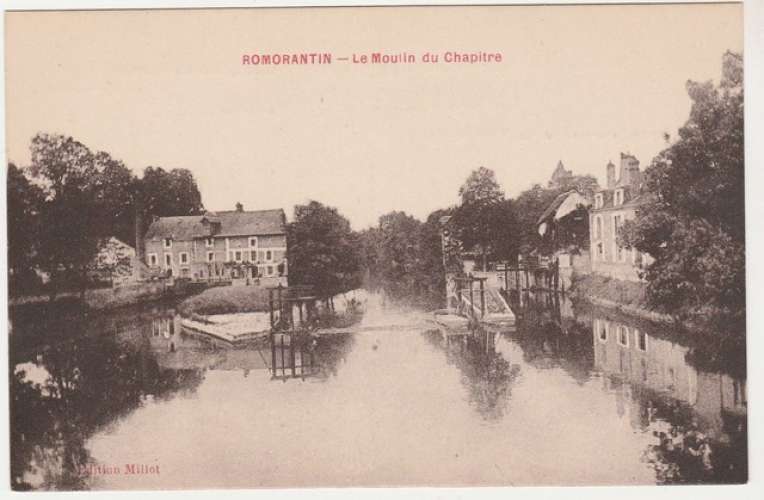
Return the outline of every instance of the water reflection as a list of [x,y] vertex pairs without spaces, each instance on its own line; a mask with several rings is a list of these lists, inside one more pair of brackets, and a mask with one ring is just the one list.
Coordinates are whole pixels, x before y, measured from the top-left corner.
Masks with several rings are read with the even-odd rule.
[[458,368],[462,375],[460,380],[467,389],[469,403],[486,419],[497,420],[503,417],[510,397],[512,381],[519,375],[520,367],[512,363],[496,351],[496,338],[498,333],[482,328],[476,328],[471,331],[455,333],[444,330],[429,330],[422,333],[427,341],[445,352],[447,363]]
[[629,412],[634,427],[655,436],[655,442],[645,453],[645,459],[655,466],[659,482],[740,482],[746,479],[746,411],[745,380],[721,372],[713,373],[701,370],[688,362],[692,348],[670,339],[660,332],[661,327],[647,324],[629,324],[601,313],[593,313],[592,342],[594,346],[594,369],[604,372],[603,384],[617,394],[618,414],[623,414],[627,405],[633,406]]
[[[616,415],[628,417],[632,428],[654,438],[643,454],[644,460],[655,469],[657,483],[709,483],[744,482],[747,477],[746,386],[743,367],[727,361],[728,372],[706,370],[711,366],[721,367],[718,359],[708,360],[706,355],[717,340],[703,337],[700,333],[680,331],[604,309],[578,304],[548,293],[523,294],[521,306],[516,300],[515,305],[521,313],[515,338],[523,347],[524,357],[536,367],[561,367],[582,384],[593,376],[601,375],[603,391],[614,394]],[[741,359],[739,354],[730,359]]]
[[107,428],[119,417],[142,406],[147,397],[163,399],[195,389],[203,379],[201,371],[192,369],[166,370],[159,365],[148,342],[141,334],[150,323],[135,323],[131,332],[119,327],[121,315],[113,316],[115,328],[102,334],[87,326],[87,320],[70,318],[67,324],[49,323],[50,328],[65,328],[69,340],[44,345],[26,359],[17,359],[10,376],[11,410],[12,487],[17,490],[34,488],[49,489],[82,489],[87,487],[86,469],[92,458],[84,443],[90,435]]
[[[383,304],[367,313],[368,332],[315,339],[283,337],[239,348],[183,330],[171,306],[127,310],[92,316],[76,311],[46,316],[16,314],[11,342],[11,459],[13,489],[161,488],[411,484],[614,484],[743,482],[747,477],[745,376],[735,369],[712,369],[722,358],[707,359],[708,345],[684,333],[603,310],[572,303],[563,296],[525,294],[512,302],[518,316],[516,331],[498,333],[482,329],[455,333],[420,328],[415,312],[403,313]],[[135,479],[118,476],[94,477],[86,471],[93,465],[109,466],[127,461],[161,463],[162,475]],[[610,457],[608,467],[599,467],[602,455]],[[263,456],[254,462],[240,457]]]
[[[121,418],[143,407],[176,397],[192,395],[202,383],[209,370],[238,371],[246,378],[254,369],[277,377],[277,372],[293,371],[296,362],[301,377],[326,378],[336,373],[338,364],[346,353],[351,339],[347,335],[313,342],[285,364],[282,358],[277,367],[270,363],[271,344],[234,349],[220,341],[184,331],[173,308],[155,307],[147,309],[134,309],[96,316],[73,314],[36,321],[25,318],[16,322],[17,334],[15,351],[12,357],[10,380],[11,408],[11,474],[13,490],[46,489],[71,490],[89,489],[92,485],[92,467],[96,464],[85,443],[93,435],[107,430]],[[44,337],[47,328],[52,342],[33,344],[29,336]],[[300,367],[302,357],[310,358],[310,371],[303,371]]]

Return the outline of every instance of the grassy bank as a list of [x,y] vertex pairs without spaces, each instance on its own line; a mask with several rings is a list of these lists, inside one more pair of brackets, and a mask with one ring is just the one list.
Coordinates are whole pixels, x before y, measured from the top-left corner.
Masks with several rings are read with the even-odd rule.
[[597,305],[616,309],[626,314],[660,322],[674,322],[674,317],[656,312],[649,307],[646,296],[646,287],[644,283],[640,282],[627,281],[597,274],[573,275],[570,293],[573,299],[582,300]]
[[265,312],[269,311],[268,300],[268,290],[260,287],[250,286],[226,286],[211,288],[206,290],[181,302],[178,309],[181,314],[188,317],[195,315],[204,316],[222,314],[229,314],[247,312]]

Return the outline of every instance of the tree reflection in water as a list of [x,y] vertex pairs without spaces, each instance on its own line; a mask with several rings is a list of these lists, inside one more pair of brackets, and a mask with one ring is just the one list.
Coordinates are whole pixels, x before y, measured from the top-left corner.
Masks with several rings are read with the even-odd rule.
[[[88,478],[84,468],[92,461],[85,444],[89,437],[140,406],[147,397],[168,398],[179,391],[194,390],[203,380],[203,370],[160,370],[146,342],[120,342],[112,332],[102,335],[77,336],[75,332],[86,330],[83,322],[70,319],[67,328],[72,335],[71,339],[46,346],[30,361],[11,368],[10,379],[11,409],[10,417],[12,458],[11,463],[12,488],[16,490],[43,489],[75,490],[88,488]],[[31,371],[36,373],[32,380],[28,376]]]
[[479,326],[468,333],[458,334],[445,334],[438,330],[429,330],[422,333],[429,343],[444,350],[449,364],[456,366],[462,374],[460,380],[467,389],[469,403],[487,420],[498,420],[503,416],[511,394],[511,384],[519,374],[520,369],[518,365],[513,365],[500,354],[496,352],[495,345],[496,332],[491,332]]

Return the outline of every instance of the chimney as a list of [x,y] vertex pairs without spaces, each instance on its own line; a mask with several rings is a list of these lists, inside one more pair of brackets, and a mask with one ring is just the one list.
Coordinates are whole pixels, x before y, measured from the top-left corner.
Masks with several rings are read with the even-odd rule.
[[637,186],[640,180],[639,161],[632,155],[628,153],[621,153],[621,160],[619,178],[619,182],[621,186]]
[[614,189],[616,181],[615,176],[615,165],[610,160],[606,167],[606,189]]
[[237,202],[235,206],[236,208],[236,212],[243,212],[243,204],[239,202]]

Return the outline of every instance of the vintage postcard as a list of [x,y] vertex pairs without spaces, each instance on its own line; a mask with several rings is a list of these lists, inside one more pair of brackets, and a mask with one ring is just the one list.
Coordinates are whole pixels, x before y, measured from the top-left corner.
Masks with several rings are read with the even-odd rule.
[[739,484],[748,480],[744,162],[743,7],[738,3],[664,4],[643,5],[467,6],[5,11],[6,171],[8,257],[10,484],[12,490],[138,490],[436,486],[537,486]]

